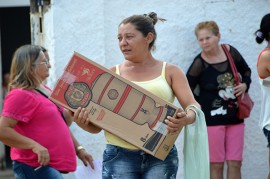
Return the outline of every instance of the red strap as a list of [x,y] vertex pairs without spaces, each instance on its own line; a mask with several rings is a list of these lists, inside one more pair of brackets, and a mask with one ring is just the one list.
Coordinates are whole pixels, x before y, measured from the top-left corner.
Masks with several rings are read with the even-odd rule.
[[236,81],[236,84],[239,84],[240,82],[240,80],[237,69],[231,55],[228,50],[225,44],[223,44],[221,45],[227,57],[231,67],[234,77]]

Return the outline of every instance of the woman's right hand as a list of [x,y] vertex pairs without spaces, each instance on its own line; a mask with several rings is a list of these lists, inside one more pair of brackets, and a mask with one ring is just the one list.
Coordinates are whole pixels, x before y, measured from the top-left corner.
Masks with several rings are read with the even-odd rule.
[[46,148],[39,144],[38,144],[34,146],[32,150],[33,152],[37,154],[38,158],[38,163],[42,166],[48,165],[48,164],[50,160],[50,156],[48,150]]

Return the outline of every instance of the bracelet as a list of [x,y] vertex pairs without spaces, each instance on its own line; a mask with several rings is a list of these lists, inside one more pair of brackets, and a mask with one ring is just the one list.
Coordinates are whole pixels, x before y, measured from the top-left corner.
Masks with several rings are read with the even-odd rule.
[[[197,106],[193,105],[188,105],[190,106],[187,106],[186,110],[185,108],[186,115],[188,111],[191,110],[195,113],[195,123],[196,121],[197,112],[196,109],[197,111]],[[194,122],[193,121],[193,123],[194,123]]]
[[80,153],[79,152],[79,151],[84,150],[86,149],[82,146],[80,145],[76,147],[76,154]]
[[186,114],[188,111],[188,110],[192,110],[196,115],[198,113],[196,112],[197,106],[193,105],[191,105],[187,106],[187,108],[185,110]]

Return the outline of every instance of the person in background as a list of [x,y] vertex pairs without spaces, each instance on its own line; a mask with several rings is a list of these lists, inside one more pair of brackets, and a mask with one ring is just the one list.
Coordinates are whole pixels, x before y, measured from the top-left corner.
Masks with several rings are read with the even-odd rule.
[[0,121],[0,140],[7,145],[11,147],[11,158],[13,161],[13,169],[15,177],[19,179],[63,179],[62,173],[74,172],[76,168],[76,153],[86,166],[88,162],[93,169],[92,156],[88,154],[73,136],[69,129],[72,119],[68,112],[47,98],[51,91],[43,82],[49,75],[49,67],[50,69],[49,57],[44,48],[34,45],[23,45],[15,51],[12,61],[10,73],[10,77],[9,92],[5,99]]
[[[151,13],[142,15],[133,15],[123,20],[118,27],[118,41],[119,47],[125,59],[122,64],[109,68],[114,72],[131,81],[167,101],[173,103],[176,96],[184,111],[177,114],[177,118],[168,117],[165,121],[169,132],[172,133],[179,131],[183,126],[187,126],[194,123],[197,111],[200,111],[200,106],[194,98],[185,75],[181,69],[174,65],[165,62],[155,58],[151,52],[155,47],[155,43],[157,36],[155,29],[155,24],[159,21],[164,21],[166,19],[158,18],[156,13],[152,12]],[[103,166],[102,179],[109,179],[113,178],[124,179],[150,179],[154,178],[171,179],[175,179],[177,174],[179,160],[176,146],[173,147],[167,157],[164,161],[160,160],[118,137],[104,130],[107,144],[103,156]],[[74,115],[74,119],[77,124],[84,129],[92,133],[96,133],[102,130],[93,125],[87,118],[88,112],[83,108],[78,108]],[[207,177],[208,168],[205,175],[200,172],[200,179],[209,179]],[[207,166],[209,160],[203,161],[197,160],[201,162],[203,167]],[[206,155],[203,151],[203,145],[200,152],[207,157],[208,149]],[[204,118],[202,121],[205,127],[205,136],[207,136]],[[197,173],[193,171],[189,171],[190,174]]]
[[[259,45],[260,44],[265,40],[267,44],[265,48],[259,53],[257,64],[257,71],[260,81],[262,91],[262,95],[261,108],[259,125],[263,132],[266,137],[268,143],[267,147],[269,148],[270,144],[270,113],[269,109],[270,105],[270,14],[266,14],[261,20],[260,27],[255,33],[256,37],[256,41]],[[269,151],[268,159],[269,161],[269,167],[270,165],[270,149]],[[268,178],[269,179],[270,179],[270,173],[269,171]]]
[[245,124],[243,119],[239,119],[236,115],[238,107],[237,104],[237,97],[243,95],[249,88],[251,81],[251,71],[247,63],[237,49],[230,45],[226,44],[226,46],[233,59],[237,69],[241,76],[242,81],[239,85],[235,85],[235,80],[228,60],[224,51],[219,43],[221,36],[218,26],[215,21],[205,21],[197,24],[195,30],[195,34],[202,51],[197,55],[187,71],[187,77],[190,86],[205,115],[207,125],[210,157],[210,179],[223,179],[224,162],[226,161],[227,165],[227,178],[230,179],[241,178],[241,170],[244,139],[244,128]]

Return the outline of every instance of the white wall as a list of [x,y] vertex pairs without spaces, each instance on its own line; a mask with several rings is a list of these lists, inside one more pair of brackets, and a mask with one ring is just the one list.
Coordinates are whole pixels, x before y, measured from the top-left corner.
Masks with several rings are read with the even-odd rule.
[[30,0],[0,0],[0,7],[10,7],[17,6],[15,7],[22,6],[29,6],[30,4]]
[[[45,16],[45,28],[44,32],[45,46],[47,47],[52,58],[52,65],[51,76],[48,81],[48,85],[53,87],[57,79],[62,73],[64,68],[74,51],[76,51],[104,66],[109,67],[121,62],[123,58],[118,48],[117,35],[117,29],[118,25],[123,18],[135,14],[143,14],[152,11],[156,12],[161,17],[167,19],[167,22],[156,24],[157,36],[157,49],[154,55],[157,58],[180,66],[185,72],[195,56],[200,50],[194,35],[194,27],[198,22],[206,20],[215,20],[220,27],[221,33],[221,43],[229,43],[239,50],[253,70],[250,93],[255,102],[255,106],[251,116],[246,122],[244,157],[242,171],[244,179],[259,179],[266,178],[268,170],[268,150],[266,147],[266,140],[258,126],[261,92],[259,86],[256,70],[256,62],[258,53],[264,48],[265,44],[259,45],[255,43],[255,38],[253,34],[259,27],[260,20],[263,15],[269,12],[270,0],[260,0],[256,1],[248,0],[170,0],[156,1],[152,0],[142,1],[121,0],[113,1],[92,0],[76,2],[71,0],[60,1],[58,0],[52,0],[52,4]],[[96,159],[102,159],[102,153],[105,144],[105,140],[102,133],[96,135],[85,132],[73,124],[72,129],[79,140]],[[181,135],[176,142],[179,152],[180,159],[183,159],[182,152],[183,136]],[[183,178],[182,163],[180,163],[178,177],[178,179]],[[72,173],[65,178],[73,178]]]

